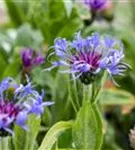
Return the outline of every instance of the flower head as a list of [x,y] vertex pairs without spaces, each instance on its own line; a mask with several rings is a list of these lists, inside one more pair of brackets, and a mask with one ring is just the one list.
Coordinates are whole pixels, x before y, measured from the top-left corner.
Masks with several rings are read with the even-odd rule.
[[92,10],[96,11],[102,9],[104,6],[107,0],[84,0],[85,4],[89,6]]
[[[60,61],[56,61],[52,62],[52,66],[46,70],[50,70],[58,66],[63,66],[67,68],[69,68],[61,72],[67,72],[72,74],[74,79],[79,78],[80,78],[83,83],[88,84],[94,81],[96,75],[100,72],[104,70],[105,70],[109,73],[111,77],[114,75],[123,75],[123,72],[127,69],[127,65],[125,63],[121,63],[124,56],[123,51],[123,46],[121,42],[111,37],[107,36],[101,36],[97,33],[94,33],[86,38],[82,38],[80,32],[75,35],[75,37],[73,41],[65,41],[65,47],[63,47],[63,45],[57,43],[62,43],[63,39],[61,38],[55,39],[54,48],[56,57],[57,56],[59,60]],[[58,41],[60,42],[55,42]]]
[[34,51],[33,49],[26,48],[22,50],[21,56],[23,64],[23,65],[25,68],[29,68],[29,69],[33,67],[33,66],[37,66],[43,63],[44,63],[44,57]]
[[[0,85],[0,135],[3,136],[3,132],[14,134],[13,129],[14,124],[16,124],[26,130],[27,129],[27,125],[26,125],[29,114],[35,113],[38,117],[39,116],[42,114],[45,106],[48,106],[54,104],[51,102],[43,102],[43,99],[44,95],[41,96],[36,90],[34,90],[30,82],[28,82],[28,84],[24,86],[25,85],[17,85],[13,79],[11,78],[7,78],[3,80]],[[16,86],[12,86],[12,83],[16,84]],[[13,89],[12,92],[12,97],[11,94],[11,89]]]

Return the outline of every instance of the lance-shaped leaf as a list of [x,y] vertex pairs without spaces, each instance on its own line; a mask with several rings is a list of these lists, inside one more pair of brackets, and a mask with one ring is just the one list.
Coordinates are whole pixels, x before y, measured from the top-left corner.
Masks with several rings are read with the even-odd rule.
[[13,138],[14,146],[15,146],[15,150],[33,150],[36,142],[36,138],[40,128],[40,118],[37,118],[37,116],[32,114],[32,115],[29,116],[27,124],[28,126],[28,131],[23,130],[23,129],[16,125],[14,129],[15,135]]
[[68,129],[72,128],[72,123],[71,121],[67,122],[61,121],[63,122],[59,122],[54,125],[48,132],[43,140],[42,144],[41,145],[38,150],[51,150],[51,149],[55,143],[58,139],[60,135]]
[[74,144],[75,148],[80,149],[99,150],[100,149],[102,142],[102,124],[100,114],[98,110],[97,105],[93,105],[89,103],[85,103],[81,108],[77,116],[77,118],[73,126],[72,130],[73,140],[73,146]]
[[63,1],[67,15],[69,18],[72,12],[73,6],[73,1],[71,0],[66,0],[68,1],[63,0]]
[[10,150],[9,145],[9,138],[11,137],[0,137],[0,150]]
[[16,26],[18,26],[22,24],[25,20],[25,15],[23,10],[20,6],[19,8],[17,1],[11,0],[6,0],[4,1],[8,10],[9,15],[11,19],[15,25]]
[[104,89],[100,97],[100,103],[103,105],[124,105],[128,104],[131,105],[135,105],[134,96],[130,93],[126,91],[122,90],[118,90],[114,89],[116,90],[110,89]]

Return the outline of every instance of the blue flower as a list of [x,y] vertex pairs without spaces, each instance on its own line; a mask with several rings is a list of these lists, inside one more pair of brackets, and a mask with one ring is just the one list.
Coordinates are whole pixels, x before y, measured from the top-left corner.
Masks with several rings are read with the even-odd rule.
[[[62,50],[62,55],[60,54],[58,55],[56,50],[55,48],[55,53],[57,57],[57,61],[52,62],[52,66],[45,70],[50,70],[56,67],[61,66],[62,66],[69,69],[67,69],[60,72],[70,73],[72,74],[74,79],[80,78],[83,83],[88,84],[92,82],[93,82],[95,76],[100,72],[105,70],[109,73],[111,77],[114,75],[123,75],[124,71],[127,69],[128,65],[122,62],[122,61],[124,57],[123,48],[124,50],[122,43],[114,38],[106,35],[104,36],[100,36],[97,32],[92,34],[92,35],[85,38],[81,38],[81,34],[80,32],[76,34],[75,34],[73,41],[67,41],[66,44],[65,48],[61,46],[61,42],[57,43],[57,47],[62,47],[63,51]],[[64,56],[63,54],[64,51]]]
[[124,56],[123,51],[113,50],[111,50],[108,54],[108,55],[103,58],[100,63],[100,67],[103,69],[106,69],[109,73],[111,75],[124,75],[123,72],[126,71],[127,67],[127,65],[122,63],[121,60],[122,60]]
[[44,109],[44,107],[49,106],[53,104],[54,104],[54,102],[46,101],[48,102],[43,102],[44,95],[44,91],[43,90],[41,96],[38,92],[34,92],[34,97],[29,98],[30,101],[32,101],[32,104],[30,108],[29,106],[29,112],[32,113],[37,114],[35,115],[39,116],[43,113]]
[[[22,85],[14,86],[12,87],[13,84],[11,84],[16,82],[11,78],[9,77],[5,79],[0,83],[0,133],[2,134],[3,130],[4,131],[13,135],[14,134],[13,129],[14,124],[16,124],[23,128],[23,129],[27,130],[27,121],[29,114],[35,113],[39,118],[43,111],[45,106],[48,106],[54,104],[51,102],[43,102],[44,94],[40,95],[36,90],[34,90],[28,79],[28,82],[26,86],[25,84],[25,86],[21,84]],[[13,88],[12,95],[13,95],[11,98],[11,93],[10,88]],[[8,93],[10,94],[10,98],[9,99]]]

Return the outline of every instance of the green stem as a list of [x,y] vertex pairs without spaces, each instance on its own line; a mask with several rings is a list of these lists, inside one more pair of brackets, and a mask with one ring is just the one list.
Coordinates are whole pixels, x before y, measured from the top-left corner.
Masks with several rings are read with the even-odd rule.
[[74,86],[75,94],[76,104],[79,109],[80,107],[80,105],[78,97],[77,84],[76,80],[74,80]]
[[92,24],[94,21],[96,17],[96,12],[92,10],[90,12],[91,18],[89,19],[84,19],[84,24],[85,26],[89,26],[92,25]]
[[91,102],[95,101],[94,100],[95,94],[95,84],[93,82],[91,89],[92,94],[91,95]]
[[9,141],[8,137],[0,137],[0,150],[9,150],[9,146],[8,139]]
[[71,99],[71,95],[69,98],[73,107],[74,110],[77,114],[78,111],[74,102],[72,98]]
[[78,111],[76,105],[71,95],[72,95],[72,90],[71,92],[72,88],[71,90],[71,85],[70,81],[71,83],[70,78],[69,76],[68,85],[69,97],[70,100],[74,110],[77,114]]
[[108,72],[104,72],[104,74],[101,80],[101,85],[99,89],[97,91],[94,97],[93,102],[94,104],[97,103],[97,102],[99,98],[101,93],[102,93],[104,84],[106,80],[108,74],[106,73]]
[[91,85],[87,86],[88,85],[83,85],[83,104],[87,103],[88,102],[89,102],[91,95],[89,94],[92,94],[91,89]]

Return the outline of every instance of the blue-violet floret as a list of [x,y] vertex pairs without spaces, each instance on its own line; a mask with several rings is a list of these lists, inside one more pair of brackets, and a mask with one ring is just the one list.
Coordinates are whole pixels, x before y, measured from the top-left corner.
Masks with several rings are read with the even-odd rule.
[[53,104],[53,102],[43,102],[44,94],[40,95],[36,90],[34,90],[31,84],[31,82],[27,81],[29,82],[25,85],[21,85],[23,84],[17,85],[17,83],[11,77],[5,78],[0,84],[0,136],[3,136],[3,132],[8,134],[8,133],[13,135],[14,133],[13,128],[15,123],[21,127],[26,130],[27,130],[27,120],[29,115],[31,114],[35,114],[39,117],[43,112],[45,107]]
[[101,36],[96,32],[92,34],[92,35],[85,38],[82,37],[80,32],[78,32],[75,36],[73,40],[74,41],[68,41],[64,38],[59,38],[55,39],[54,46],[55,54],[58,58],[56,59],[59,61],[53,61],[51,67],[44,70],[50,70],[56,67],[61,66],[63,66],[67,68],[69,68],[62,71],[63,72],[72,74],[74,79],[79,78],[80,78],[82,82],[86,84],[90,84],[94,79],[97,74],[102,71],[106,70],[112,78],[115,75],[123,75],[123,72],[128,68],[128,64],[121,62],[124,57],[124,52],[123,54],[124,49],[123,45],[120,41],[115,39],[115,38],[105,35]]

